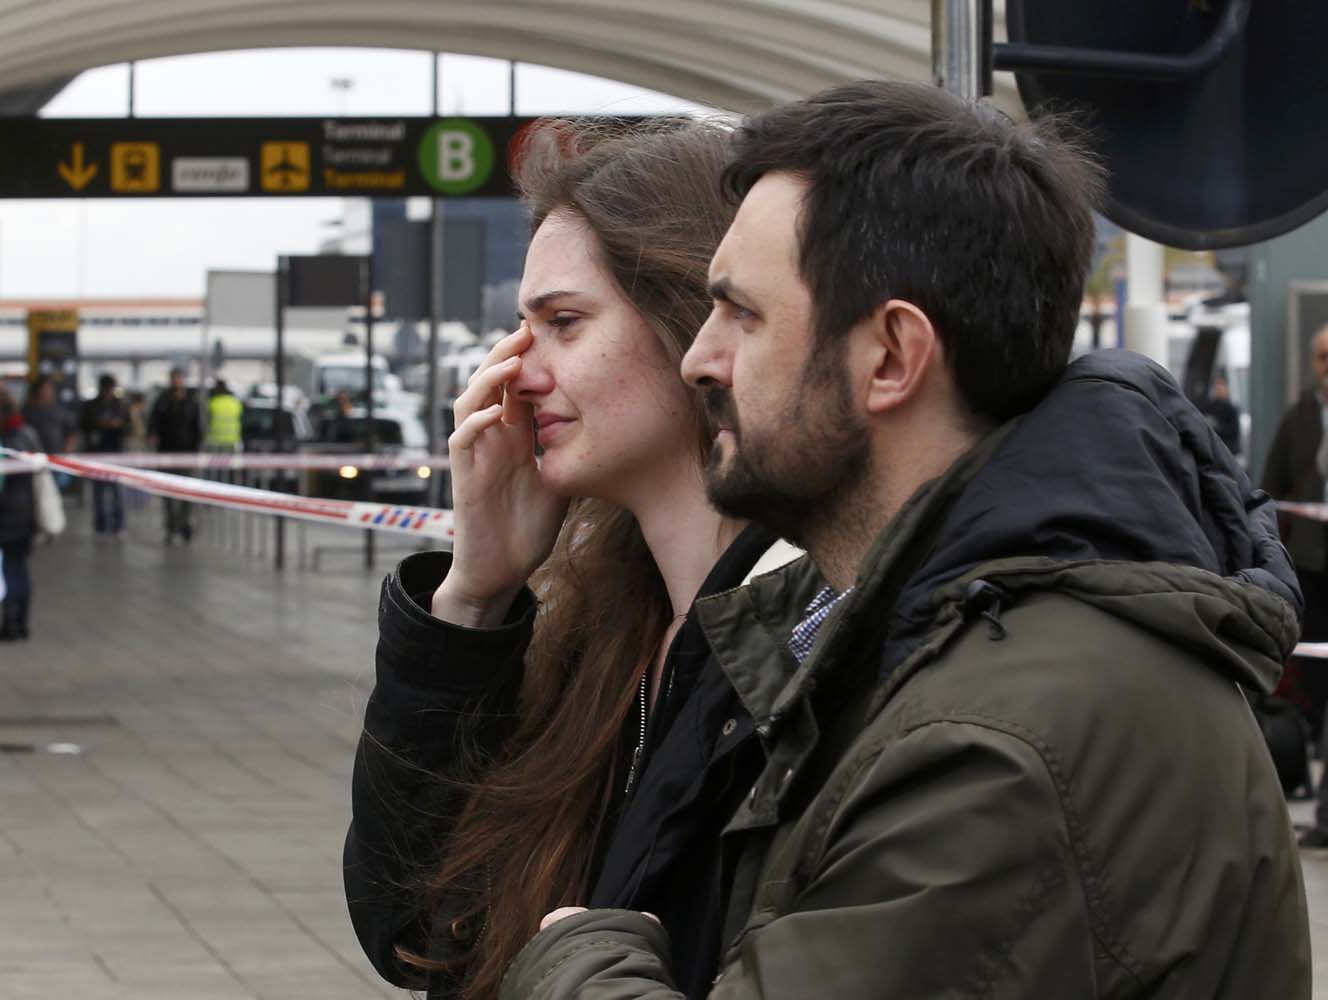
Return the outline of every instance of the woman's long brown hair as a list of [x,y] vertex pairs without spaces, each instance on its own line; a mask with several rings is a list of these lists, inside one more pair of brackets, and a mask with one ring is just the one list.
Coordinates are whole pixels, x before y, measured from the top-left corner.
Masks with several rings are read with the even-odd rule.
[[[428,886],[434,909],[449,890],[485,887],[468,918],[483,928],[459,969],[411,954],[402,957],[421,968],[448,968],[459,974],[466,1000],[493,1000],[505,970],[551,908],[585,902],[594,861],[603,846],[615,793],[626,781],[628,752],[622,735],[642,677],[672,619],[666,588],[632,514],[607,502],[583,498],[573,502],[554,551],[530,582],[541,603],[519,693],[514,730],[495,760],[473,786]],[[673,120],[637,129],[561,122],[548,124],[527,138],[517,180],[535,229],[554,211],[573,211],[594,231],[605,268],[660,340],[675,369],[711,307],[706,278],[709,261],[733,214],[718,183],[728,149],[729,131],[718,124]],[[709,439],[699,398],[682,433],[696,440],[698,462],[704,461]]]

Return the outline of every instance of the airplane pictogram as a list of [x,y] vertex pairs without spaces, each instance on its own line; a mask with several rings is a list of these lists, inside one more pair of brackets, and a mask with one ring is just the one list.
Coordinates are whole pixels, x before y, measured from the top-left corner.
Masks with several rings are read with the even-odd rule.
[[260,151],[260,182],[264,190],[276,192],[295,192],[308,190],[310,181],[310,154],[308,142],[267,142],[262,144]]

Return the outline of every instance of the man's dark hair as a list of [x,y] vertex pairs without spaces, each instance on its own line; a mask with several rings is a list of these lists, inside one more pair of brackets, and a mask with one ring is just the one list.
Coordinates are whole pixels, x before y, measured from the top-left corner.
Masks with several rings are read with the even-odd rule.
[[1103,170],[1066,133],[1066,123],[1016,123],[991,106],[966,102],[937,88],[919,83],[866,81],[839,86],[752,117],[741,126],[723,182],[730,196],[740,200],[766,173],[785,172],[802,177],[809,185],[798,223],[801,274],[813,297],[817,348],[821,350],[889,298],[907,300],[923,310],[935,326],[962,398],[977,418],[997,423],[1032,407],[1057,379],[1068,360],[1094,246],[1094,211],[1104,190]]

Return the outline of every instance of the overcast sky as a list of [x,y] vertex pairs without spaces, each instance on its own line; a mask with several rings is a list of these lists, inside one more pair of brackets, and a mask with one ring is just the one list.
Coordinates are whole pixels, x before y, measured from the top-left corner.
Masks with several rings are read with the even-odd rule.
[[[201,297],[208,268],[270,270],[278,253],[313,253],[342,213],[341,199],[288,199],[0,200],[0,298],[61,297]],[[428,115],[432,111],[430,53],[375,49],[278,49],[183,56],[139,62],[135,74],[135,113],[141,117],[202,116]],[[601,112],[627,114],[695,110],[697,105],[620,83],[522,63],[517,67],[516,112],[522,115]],[[501,115],[509,110],[508,64],[504,61],[446,54],[440,60],[440,111],[445,114]],[[85,72],[41,112],[50,117],[124,117],[128,110],[128,69],[118,64]]]

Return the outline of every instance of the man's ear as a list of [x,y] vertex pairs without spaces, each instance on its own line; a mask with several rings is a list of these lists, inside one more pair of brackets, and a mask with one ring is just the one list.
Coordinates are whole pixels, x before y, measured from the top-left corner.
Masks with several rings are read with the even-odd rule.
[[868,388],[866,405],[869,413],[882,413],[896,409],[916,396],[932,368],[940,359],[940,345],[936,330],[924,312],[910,302],[891,298],[879,306],[868,319],[866,333],[874,363]]

